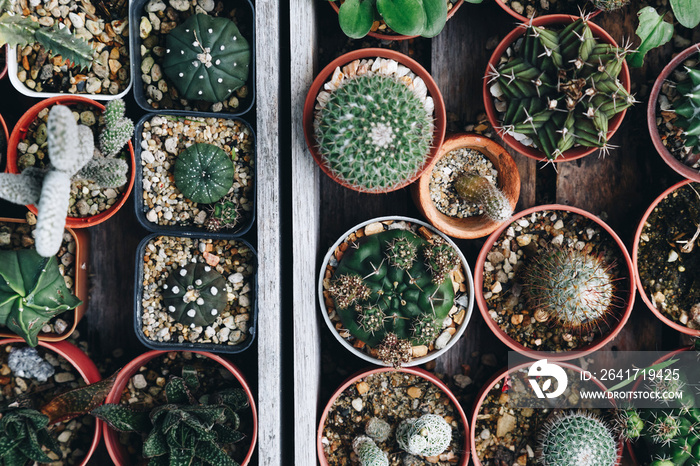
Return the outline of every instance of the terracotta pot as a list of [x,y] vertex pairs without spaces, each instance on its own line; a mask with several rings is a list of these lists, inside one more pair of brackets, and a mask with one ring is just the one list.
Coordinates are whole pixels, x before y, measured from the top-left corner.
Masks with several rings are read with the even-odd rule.
[[[524,368],[528,368],[533,363],[524,363],[510,369],[506,368],[500,371],[490,378],[481,389],[473,407],[470,428],[471,435],[470,440],[472,451],[472,461],[475,466],[482,466],[483,464],[480,460],[476,450],[475,434],[476,430],[476,423],[478,419],[478,414],[486,398],[495,385],[505,378],[507,374],[514,373]],[[618,458],[616,464],[620,466],[622,459],[624,445],[621,439],[618,443]],[[581,373],[581,368],[569,363],[559,362],[558,365]],[[602,390],[606,390],[605,386],[595,378],[591,378]],[[615,402],[611,400],[613,407]]]
[[[389,192],[405,187],[417,179],[432,161],[437,154],[444,139],[446,127],[446,112],[443,98],[437,85],[429,73],[417,62],[406,55],[392,50],[376,48],[366,48],[347,53],[337,58],[327,65],[315,78],[305,100],[303,115],[303,129],[307,146],[317,164],[324,173],[343,186],[357,191],[374,193]],[[313,126],[316,98],[326,82],[329,81],[335,69],[343,66],[357,59],[372,59],[379,57],[391,59],[407,67],[424,81],[428,91],[428,95],[434,99],[434,133],[431,151],[423,167],[416,175],[399,186],[383,191],[369,191],[358,189],[335,177],[325,165],[322,157],[317,149]]]
[[[87,385],[103,380],[95,364],[87,355],[74,345],[66,341],[56,342],[39,341],[39,346],[47,349],[59,355],[68,361],[78,372]],[[86,456],[80,464],[82,466],[86,466],[97,447],[100,442],[102,431],[102,422],[95,419],[95,429],[92,441],[87,450]],[[4,345],[14,343],[21,343],[26,344],[22,338],[8,338],[0,341],[0,345]]]
[[465,331],[472,315],[474,299],[474,294],[472,274],[465,257],[461,251],[452,240],[428,224],[412,218],[396,216],[389,216],[370,219],[355,226],[344,233],[329,249],[322,262],[317,285],[317,292],[320,306],[324,320],[331,333],[341,345],[356,356],[370,363],[386,367],[388,364],[366,353],[355,347],[339,334],[330,318],[323,294],[324,290],[323,282],[325,277],[326,268],[335,250],[352,234],[370,224],[389,220],[405,222],[420,225],[441,236],[448,244],[454,248],[460,259],[465,276],[465,283],[468,288],[466,292],[469,296],[469,302],[465,312],[465,317],[455,333],[444,348],[430,352],[426,356],[415,358],[401,367],[409,367],[427,363],[447,352],[459,339]]
[[[488,237],[479,254],[475,267],[475,279],[476,301],[483,318],[488,326],[501,341],[513,350],[533,359],[540,359],[544,357],[550,360],[557,361],[569,360],[586,355],[603,347],[617,336],[629,318],[634,304],[635,290],[634,267],[624,244],[619,237],[607,224],[591,213],[575,207],[554,204],[533,207],[518,213],[507,223],[502,225]],[[626,277],[629,283],[627,300],[617,323],[609,332],[588,345],[581,347],[574,351],[568,351],[556,354],[549,352],[533,350],[522,345],[501,329],[489,314],[489,309],[483,294],[484,266],[487,257],[498,238],[514,221],[539,211],[563,211],[578,214],[593,222],[610,235],[618,247],[626,265]],[[620,263],[621,272],[625,271]]]
[[[495,0],[496,3],[505,11],[510,15],[518,20],[523,23],[529,23],[530,19],[518,13],[513,10],[506,4],[504,0]],[[596,9],[589,13],[589,17],[592,18],[596,16],[603,11],[599,9]],[[539,16],[535,16],[535,18],[543,17],[549,15],[541,15]]]
[[700,171],[692,168],[674,157],[664,145],[660,136],[656,122],[657,118],[657,102],[660,95],[662,85],[673,72],[678,67],[686,60],[695,54],[700,53],[700,42],[689,47],[680,53],[667,64],[656,79],[649,98],[647,108],[647,124],[650,135],[655,148],[666,164],[679,174],[688,179],[698,182],[700,182]]
[[[500,124],[493,99],[489,89],[488,71],[497,65],[501,57],[512,44],[525,33],[525,29],[521,27],[515,27],[499,44],[493,53],[489,61],[482,89],[484,104],[489,121],[494,128],[498,128]],[[521,144],[511,135],[503,134],[502,137],[506,144],[520,153],[534,159],[549,162],[543,152],[535,148]],[[538,17],[531,22],[535,26],[567,25],[579,18],[575,16],[558,14]],[[580,146],[565,151],[562,155],[552,161],[561,162],[574,160],[590,154],[599,149]],[[614,39],[604,30],[596,24],[588,22],[594,36],[611,45],[618,46]],[[612,117],[609,122],[608,138],[612,137],[619,127],[626,113],[626,109]],[[622,84],[629,93],[631,83],[628,65],[624,61],[619,78]]]
[[[17,165],[17,145],[27,134],[30,124],[34,121],[41,110],[57,104],[67,105],[74,104],[84,104],[93,106],[101,111],[105,109],[104,105],[85,97],[74,95],[68,96],[53,97],[42,101],[33,106],[19,119],[12,132],[8,144],[6,173],[19,173]],[[66,217],[66,226],[72,228],[83,228],[92,226],[102,223],[114,215],[126,201],[133,187],[135,174],[135,163],[133,147],[131,141],[128,142],[129,156],[127,162],[130,168],[129,179],[124,190],[116,202],[107,210],[96,215],[82,218],[78,217]],[[28,209],[36,214],[37,207],[29,204]]]
[[469,460],[470,454],[470,439],[474,439],[469,430],[469,423],[462,407],[455,396],[443,382],[430,372],[417,368],[409,368],[403,367],[398,369],[390,368],[378,368],[359,372],[352,376],[341,385],[334,393],[325,407],[321,416],[317,433],[317,451],[319,462],[322,466],[329,466],[324,453],[322,441],[324,428],[328,414],[337,398],[348,388],[360,380],[366,377],[374,374],[397,371],[417,376],[423,378],[439,388],[451,401],[458,413],[464,429],[463,448],[463,456],[459,459],[458,466],[466,466]]
[[691,180],[685,180],[675,184],[667,189],[652,202],[645,212],[636,230],[635,235],[632,252],[632,258],[634,266],[637,288],[642,300],[655,316],[667,325],[680,332],[696,337],[700,337],[700,330],[693,330],[688,327],[673,321],[665,315],[660,312],[653,304],[650,298],[644,288],[639,274],[638,261],[638,252],[641,235],[644,225],[653,211],[660,202],[670,194],[683,186],[690,184]]
[[501,146],[488,138],[475,134],[457,133],[446,138],[437,155],[421,176],[417,182],[412,185],[412,192],[414,203],[431,224],[444,233],[453,237],[465,239],[472,239],[486,236],[495,230],[500,224],[483,215],[463,218],[451,217],[439,211],[431,199],[430,192],[430,182],[433,170],[436,165],[443,156],[451,151],[462,148],[474,149],[480,152],[490,160],[498,172],[498,186],[504,193],[510,202],[511,208],[515,209],[520,191],[520,178],[518,169],[510,154]]
[[[76,242],[75,259],[74,295],[79,298],[83,303],[72,311],[68,311],[73,313],[73,324],[61,334],[45,333],[39,333],[38,338],[40,342],[58,342],[66,339],[72,334],[85,313],[87,309],[89,296],[88,287],[88,269],[90,245],[90,238],[86,231],[74,230],[66,228]],[[9,331],[4,326],[0,332],[0,337],[5,338],[19,338],[16,334]],[[11,223],[26,223],[26,221],[21,219],[4,218],[0,217],[0,223],[4,222]]]
[[[241,466],[248,465],[255,449],[257,438],[257,413],[254,396],[244,376],[236,366],[224,358],[210,353],[195,351],[194,353],[202,355],[217,362],[223,366],[234,376],[245,392],[249,401],[252,417],[252,434],[250,440],[250,446]],[[119,371],[113,387],[107,397],[105,403],[118,404],[122,394],[132,376],[136,374],[142,366],[155,358],[170,353],[165,351],[150,351],[135,358]],[[125,447],[119,440],[119,434],[105,423],[104,428],[104,439],[109,454],[115,465],[120,466],[130,466],[130,457]]]
[[[421,37],[416,35],[411,36],[407,36],[398,34],[387,34],[376,32],[369,31],[368,36],[373,37],[377,39],[384,40],[398,40],[396,41],[411,39]],[[464,0],[458,0],[448,12],[447,17],[448,20],[454,15],[459,7],[463,4]],[[337,14],[339,11],[339,5],[337,1],[328,2]]]

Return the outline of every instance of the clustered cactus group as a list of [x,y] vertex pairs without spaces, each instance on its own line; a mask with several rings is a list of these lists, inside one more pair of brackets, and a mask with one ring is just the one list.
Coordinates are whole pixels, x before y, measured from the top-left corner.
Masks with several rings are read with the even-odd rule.
[[501,189],[485,177],[473,172],[469,172],[461,175],[454,181],[454,187],[457,194],[466,200],[482,206],[485,216],[489,219],[495,222],[502,222],[510,218],[513,213],[513,209],[508,199]]
[[397,365],[410,359],[412,345],[427,345],[435,340],[442,330],[444,321],[453,305],[455,294],[449,273],[459,266],[459,258],[454,249],[440,238],[428,241],[407,230],[390,230],[358,239],[356,244],[345,252],[331,280],[329,291],[343,324],[351,334],[372,348],[377,348],[377,357],[385,362]]
[[[506,103],[506,109],[501,118],[501,130],[509,134],[525,135],[550,160],[558,158],[566,151],[578,145],[599,148],[605,153],[609,150],[608,131],[609,120],[633,104],[635,100],[624,87],[618,78],[629,50],[600,42],[593,34],[586,17],[578,19],[559,31],[531,25],[523,25],[525,32],[523,41],[510,60],[489,71],[490,80],[500,91]],[[492,92],[497,93],[492,85]]]
[[169,275],[166,282],[163,286],[163,305],[167,312],[175,321],[187,326],[207,326],[214,322],[221,312],[225,310],[227,304],[226,279],[218,272],[209,265],[201,263],[190,263],[183,267],[172,271]]
[[324,164],[332,174],[342,182],[357,190],[374,193],[394,190],[416,176],[424,166],[429,155],[433,141],[433,101],[427,94],[427,89],[420,77],[408,78],[409,69],[394,61],[377,58],[372,63],[356,61],[345,67],[342,72],[337,69],[331,82],[325,86],[332,91],[321,91],[317,100],[314,128],[316,143]]
[[540,463],[544,466],[613,466],[617,464],[618,457],[616,435],[608,425],[598,417],[587,412],[566,412],[552,416],[539,430],[539,455]]
[[681,97],[672,103],[677,116],[674,124],[685,130],[685,146],[692,149],[696,153],[700,151],[700,70],[696,69],[686,68],[688,75],[687,79],[677,84],[677,90]]

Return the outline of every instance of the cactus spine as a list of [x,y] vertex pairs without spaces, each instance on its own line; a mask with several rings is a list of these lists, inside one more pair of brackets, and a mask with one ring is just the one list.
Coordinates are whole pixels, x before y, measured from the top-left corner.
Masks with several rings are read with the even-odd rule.
[[454,186],[457,193],[468,201],[481,205],[484,211],[484,215],[494,222],[502,222],[510,218],[513,214],[513,210],[507,198],[503,192],[486,178],[475,173],[467,173],[455,179]]
[[691,148],[694,153],[700,152],[700,70],[687,68],[688,78],[677,85],[677,91],[683,96],[673,103],[677,117],[675,124],[685,130],[685,146]]
[[132,120],[125,117],[125,105],[123,100],[119,99],[111,100],[106,106],[104,113],[105,127],[99,137],[99,142],[100,150],[103,156],[109,158],[116,156],[129,141],[134,133],[134,125]]
[[370,437],[364,436],[359,436],[353,440],[353,449],[359,459],[361,466],[388,466],[389,464],[387,453],[381,450]]
[[399,447],[411,455],[432,456],[438,455],[446,450],[450,443],[452,436],[452,428],[442,416],[431,414],[426,414],[418,418],[406,419],[399,424],[396,434],[396,439]]
[[618,456],[616,439],[611,429],[599,418],[589,413],[583,412],[571,412],[557,415],[549,419],[541,429],[539,435],[539,445],[540,461],[543,466],[614,466],[617,462]]

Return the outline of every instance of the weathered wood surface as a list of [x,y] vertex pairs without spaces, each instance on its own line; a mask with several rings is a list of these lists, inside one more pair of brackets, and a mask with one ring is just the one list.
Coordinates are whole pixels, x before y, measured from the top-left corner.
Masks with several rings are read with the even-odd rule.
[[[627,113],[626,119],[612,142],[620,147],[605,158],[592,155],[578,161],[545,166],[510,150],[520,170],[521,192],[517,210],[549,203],[559,203],[584,208],[604,218],[616,230],[630,251],[638,221],[649,203],[663,190],[680,179],[656,154],[646,127],[646,100],[655,77],[673,53],[673,47],[668,45],[648,54],[645,67],[632,72],[633,90],[641,102]],[[496,45],[517,23],[490,0],[481,5],[464,4],[437,38],[388,43],[372,39],[350,40],[344,37],[337,24],[337,17],[324,2],[318,2],[314,28],[291,20],[293,84],[303,70],[303,84],[292,88],[293,134],[298,133],[304,95],[310,82],[306,65],[313,64],[315,73],[338,55],[354,49],[374,46],[394,48],[409,54],[430,70],[443,94],[448,114],[448,131],[462,131],[483,113],[482,81],[487,62]],[[361,194],[344,189],[314,168],[314,178],[320,176],[320,192],[311,191],[315,184],[296,186],[293,192],[295,205],[303,203],[302,212],[312,213],[319,223],[294,218],[301,231],[310,226],[321,226],[316,244],[295,244],[295,265],[304,264],[304,268],[295,271],[295,322],[314,323],[320,318],[313,291],[296,285],[310,283],[315,287],[320,262],[327,249],[343,232],[357,223],[379,215],[406,215],[420,218],[407,189],[384,195]],[[490,332],[477,308],[462,339],[446,354],[427,367],[450,378],[467,370],[476,383],[459,393],[470,419],[473,396],[485,379],[507,363],[507,348]],[[690,341],[665,326],[637,298],[631,319],[618,337],[604,349],[609,350],[672,350]],[[315,423],[331,394],[346,377],[367,366],[341,347],[322,323],[320,347],[322,362]],[[601,15],[594,19],[618,41],[633,37],[637,22],[635,13],[642,3],[633,0],[631,6],[617,13]],[[307,413],[295,430],[296,458],[309,458],[316,452],[311,434],[317,425],[311,425]],[[304,398],[294,400],[299,412],[315,407],[304,400],[315,400],[306,390],[313,390],[317,381],[308,379],[302,370],[308,367],[308,352],[305,348],[295,359],[295,372],[303,384]],[[458,241],[472,268],[484,240]],[[311,168],[311,157],[304,146],[293,145],[293,163]],[[292,10],[308,8],[309,0],[292,1]],[[496,366],[483,364],[485,354],[495,355]],[[317,260],[312,276],[301,276],[309,273],[308,264],[312,256]],[[304,53],[303,58],[295,55],[295,43]],[[700,27],[694,31],[694,41],[700,40]],[[297,292],[305,295],[303,300],[297,299]],[[304,250],[303,259],[296,252]]]

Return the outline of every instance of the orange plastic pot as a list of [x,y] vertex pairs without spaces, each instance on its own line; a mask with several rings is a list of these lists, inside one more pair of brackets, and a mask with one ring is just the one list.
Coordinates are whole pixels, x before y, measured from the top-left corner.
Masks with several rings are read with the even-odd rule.
[[[36,119],[39,112],[56,104],[68,105],[73,104],[84,104],[92,106],[104,112],[104,105],[85,97],[74,95],[54,97],[43,100],[31,107],[19,120],[12,131],[8,144],[6,173],[20,173],[17,164],[17,144],[27,135],[30,124]],[[121,193],[117,201],[108,209],[96,215],[87,217],[66,217],[66,226],[73,228],[83,228],[92,226],[102,223],[114,215],[125,203],[133,187],[135,175],[135,161],[132,143],[128,141],[129,155],[128,161],[129,165],[129,178],[126,185],[126,189]],[[36,206],[29,204],[28,209],[36,214],[37,210]]]
[[689,47],[680,53],[667,64],[657,78],[652,89],[648,102],[647,111],[647,122],[650,135],[655,148],[665,163],[680,175],[696,182],[700,182],[700,171],[685,164],[672,155],[663,143],[657,127],[657,103],[661,90],[663,84],[670,75],[685,61],[693,55],[700,53],[700,42]]
[[[635,297],[635,277],[633,264],[624,244],[616,233],[604,222],[594,215],[584,210],[574,207],[556,204],[533,207],[520,212],[510,219],[510,221],[502,225],[488,237],[479,254],[475,267],[475,287],[476,301],[482,316],[488,326],[493,332],[505,345],[529,358],[536,359],[546,358],[555,361],[569,360],[583,356],[600,349],[615,338],[620,332],[631,315]],[[511,223],[533,213],[542,211],[564,211],[580,215],[593,222],[602,229],[607,232],[617,245],[624,260],[627,272],[626,277],[629,282],[626,303],[617,323],[607,334],[603,335],[593,342],[574,351],[568,351],[555,354],[549,352],[533,350],[522,345],[505,332],[489,315],[489,309],[484,296],[483,286],[484,278],[484,266],[487,256],[491,251],[494,244]]]
[[[76,242],[75,259],[75,266],[74,289],[72,293],[82,301],[81,305],[71,311],[66,311],[73,313],[73,324],[61,334],[43,333],[39,333],[38,338],[40,342],[58,342],[66,339],[72,334],[87,310],[89,296],[88,279],[88,270],[90,243],[90,238],[86,231],[76,230],[66,228]],[[17,334],[8,331],[6,327],[2,327],[2,331],[0,331],[0,338],[18,338]],[[0,223],[26,223],[24,219],[0,218]]]
[[444,214],[438,210],[431,198],[430,191],[430,182],[435,166],[444,155],[454,150],[462,148],[469,148],[479,151],[492,162],[498,173],[498,183],[499,187],[507,197],[512,209],[515,209],[520,194],[520,178],[518,169],[511,155],[501,146],[488,138],[475,134],[457,133],[446,138],[437,155],[417,181],[411,187],[414,203],[431,224],[444,233],[455,238],[472,239],[486,236],[495,230],[501,224],[490,219],[483,215],[462,218],[452,217]]
[[[258,423],[256,406],[253,394],[244,376],[236,366],[224,358],[211,353],[195,351],[193,353],[202,355],[219,363],[231,373],[240,384],[248,399],[252,415],[252,434],[250,440],[250,446],[241,466],[245,466],[249,464],[257,442],[257,431]],[[150,351],[135,358],[122,368],[117,375],[115,382],[104,403],[118,404],[123,392],[132,376],[136,374],[141,367],[153,359],[169,353],[168,351]],[[131,466],[129,455],[125,447],[119,440],[119,434],[107,424],[104,424],[104,439],[109,454],[115,465],[120,466]]]
[[691,180],[685,180],[675,184],[666,190],[652,202],[645,212],[636,230],[635,235],[632,252],[632,258],[635,272],[637,287],[642,300],[655,316],[667,325],[680,332],[696,337],[700,337],[700,330],[695,330],[673,321],[663,314],[655,307],[643,286],[638,270],[638,257],[639,245],[643,228],[649,217],[659,203],[669,195],[678,189],[691,183]]
[[449,398],[457,411],[464,429],[463,448],[462,457],[458,460],[457,466],[466,466],[469,460],[470,454],[470,438],[473,438],[469,431],[469,423],[462,407],[450,389],[439,379],[431,373],[422,369],[411,367],[402,367],[397,369],[388,367],[384,367],[359,372],[352,376],[347,380],[334,392],[326,406],[321,416],[317,433],[317,452],[319,463],[323,466],[329,466],[324,453],[322,440],[325,424],[329,413],[333,405],[339,396],[347,389],[365,377],[376,374],[396,371],[414,375],[424,379],[436,386]]
[[[103,380],[94,362],[82,351],[71,343],[63,341],[59,342],[55,342],[39,341],[39,346],[47,349],[57,354],[67,360],[78,372],[87,385]],[[79,465],[86,466],[97,447],[100,442],[102,430],[102,421],[96,420],[93,438],[85,457]],[[0,345],[19,343],[26,343],[20,338],[9,338],[0,340]]]
[[[384,40],[398,40],[396,41],[411,39],[418,37],[417,35],[409,36],[397,34],[386,34],[378,32],[370,31],[367,36],[373,37],[377,39]],[[448,12],[447,17],[448,20],[454,15],[459,7],[463,4],[464,0],[458,0]],[[339,2],[336,0],[328,2],[337,14],[339,11]]]
[[[489,70],[496,68],[501,58],[509,47],[513,44],[525,33],[526,29],[518,26],[508,34],[499,44],[493,53],[488,63],[482,89],[484,104],[489,121],[494,128],[499,128],[500,125],[493,98],[490,92],[490,85],[488,75]],[[524,145],[507,133],[501,136],[507,145],[525,156],[541,161],[550,162],[543,152],[533,147]],[[566,25],[578,19],[576,16],[558,14],[538,17],[531,21],[534,26]],[[599,149],[580,146],[564,151],[562,156],[555,158],[553,162],[562,162],[574,160],[590,154]],[[618,46],[614,39],[604,30],[596,24],[588,22],[594,36],[615,47]],[[609,122],[608,138],[612,137],[621,124],[626,113],[626,109],[613,117]],[[627,63],[623,61],[622,70],[620,74],[620,80],[625,88],[629,93],[631,84],[629,70]]]
[[[314,80],[306,98],[303,111],[303,129],[307,146],[317,164],[325,174],[344,187],[362,192],[367,192],[376,194],[394,191],[403,188],[416,180],[430,164],[437,154],[444,139],[446,128],[446,111],[443,99],[439,89],[430,74],[417,62],[406,55],[392,50],[377,48],[366,48],[347,53],[337,58],[327,65],[317,76]],[[421,170],[413,177],[396,187],[382,191],[369,191],[356,188],[334,176],[325,165],[322,156],[318,150],[313,128],[314,110],[317,96],[322,89],[324,84],[330,80],[335,69],[343,66],[357,59],[372,59],[377,57],[392,59],[408,68],[423,80],[428,90],[428,94],[434,101],[434,126],[432,148]]]
[[[510,15],[518,20],[523,23],[529,23],[530,19],[516,12],[506,4],[504,0],[495,0],[496,3],[505,11]],[[589,17],[592,18],[596,16],[603,11],[599,9],[596,9],[589,13]],[[546,16],[545,14],[540,16],[535,16],[535,18]]]
[[[7,126],[4,118],[0,114],[0,124],[5,143],[6,149],[4,152],[0,152],[0,169],[2,169],[4,162],[5,164],[6,159],[7,147],[9,147],[9,134]],[[0,79],[2,79],[2,76],[0,76]]]

